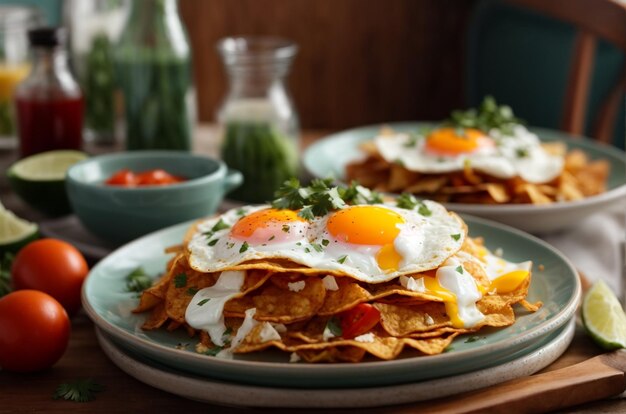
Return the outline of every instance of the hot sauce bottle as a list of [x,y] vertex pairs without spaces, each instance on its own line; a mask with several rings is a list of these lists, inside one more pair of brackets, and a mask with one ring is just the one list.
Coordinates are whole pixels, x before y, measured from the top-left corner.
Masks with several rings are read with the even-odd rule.
[[40,28],[29,31],[28,35],[33,53],[33,62],[32,69],[28,77],[18,85],[15,96],[17,113],[20,156],[24,157],[35,153],[58,149],[82,149],[82,139],[84,103],[80,87],[70,72],[67,53],[65,48],[66,32],[63,28]]

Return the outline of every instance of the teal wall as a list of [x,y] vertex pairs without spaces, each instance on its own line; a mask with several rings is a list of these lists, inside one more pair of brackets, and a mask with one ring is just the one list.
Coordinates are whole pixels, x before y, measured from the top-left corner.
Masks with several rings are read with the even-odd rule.
[[0,0],[0,4],[5,5],[25,5],[38,7],[41,11],[44,17],[44,23],[50,25],[58,25],[62,20],[62,8],[63,0]]
[[[563,102],[575,32],[571,25],[493,0],[484,0],[478,4],[472,17],[468,41],[467,76],[466,80],[468,105],[476,106],[485,94],[491,94],[500,102],[509,104],[517,115],[532,125],[558,129],[562,116]],[[590,135],[599,106],[619,78],[620,71],[624,70],[625,56],[620,50],[605,42],[599,42],[596,52],[593,77],[586,120],[586,134]],[[613,144],[624,149],[626,136],[624,114],[626,110],[622,99],[622,106],[613,135]]]

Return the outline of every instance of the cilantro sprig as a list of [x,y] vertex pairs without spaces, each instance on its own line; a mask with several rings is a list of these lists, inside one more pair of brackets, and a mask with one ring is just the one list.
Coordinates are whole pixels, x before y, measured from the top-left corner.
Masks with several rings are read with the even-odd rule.
[[407,193],[403,193],[398,197],[396,201],[397,207],[410,210],[414,210],[417,206],[418,213],[423,216],[428,217],[432,215],[432,211],[426,205],[422,200],[418,200],[416,197],[411,194]]
[[495,99],[491,96],[486,96],[479,107],[466,110],[457,110],[452,112],[450,117],[444,121],[444,125],[460,128],[475,128],[484,132],[488,132],[493,129],[499,130],[504,134],[512,134],[513,129],[516,125],[523,124],[524,121],[514,116],[512,109],[507,105],[498,105]]
[[277,209],[281,209],[300,210],[298,215],[304,219],[311,220],[315,217],[323,216],[332,211],[341,209],[351,204],[370,204],[381,203],[383,200],[381,195],[363,187],[354,182],[347,186],[332,186],[333,182],[332,179],[316,179],[312,180],[311,185],[306,187],[302,187],[298,179],[293,178],[284,183],[275,193],[276,199],[272,202],[272,206]]
[[129,292],[135,292],[139,293],[152,286],[152,279],[145,271],[142,267],[138,267],[135,269],[126,276],[126,287]]
[[101,385],[96,383],[91,379],[78,379],[70,382],[63,383],[58,386],[53,394],[53,399],[63,399],[78,402],[87,402],[95,399],[95,394],[103,390],[105,388]]

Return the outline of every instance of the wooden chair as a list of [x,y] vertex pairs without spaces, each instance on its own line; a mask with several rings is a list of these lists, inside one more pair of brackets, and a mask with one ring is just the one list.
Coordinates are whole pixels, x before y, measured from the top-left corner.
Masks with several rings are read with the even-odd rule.
[[[594,55],[598,39],[602,39],[609,42],[626,54],[626,2],[618,0],[505,0],[509,3],[532,10],[574,25],[577,30],[569,71],[561,123],[561,130],[577,135],[584,135],[585,119],[594,60]],[[626,90],[626,69],[622,67],[622,74],[610,93],[605,97],[595,118],[591,136],[602,142],[610,142],[620,105],[624,98]]]

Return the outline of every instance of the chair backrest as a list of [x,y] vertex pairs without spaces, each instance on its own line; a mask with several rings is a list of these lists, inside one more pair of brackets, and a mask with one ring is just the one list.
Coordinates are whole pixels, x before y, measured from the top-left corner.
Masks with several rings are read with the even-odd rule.
[[[495,83],[479,73],[487,64],[480,61],[488,52],[478,50],[483,46],[471,44],[483,42],[497,52],[504,50],[503,42],[513,37],[513,47],[541,50],[540,56],[525,57],[527,66],[536,66],[527,72],[521,68],[512,68],[518,78],[511,80],[510,85],[500,81],[501,89],[509,87],[508,95],[535,93],[532,99],[547,107],[553,108],[554,100],[558,100],[560,111],[557,119],[545,122],[548,116],[535,107],[535,118],[540,118],[548,125],[576,135],[588,135],[600,141],[610,142],[616,134],[615,145],[624,146],[624,137],[612,132],[624,129],[615,121],[622,116],[619,109],[624,103],[624,93],[626,85],[626,71],[624,67],[626,52],[626,3],[616,0],[507,0],[503,2],[484,1],[478,8],[473,24],[499,26],[494,29],[474,28],[470,30],[469,68],[470,99],[476,101],[471,92],[494,93]],[[512,28],[497,20],[498,14],[511,21],[515,11],[520,16],[518,33],[513,35]],[[525,90],[522,82],[517,82],[521,74],[533,79],[525,79],[536,87],[533,91]],[[552,68],[559,62],[568,67],[561,74]],[[511,69],[511,65],[523,63],[521,57],[520,60],[506,67],[504,63],[499,69]],[[503,39],[494,39],[498,29],[504,33]],[[481,75],[483,80],[479,87],[470,84],[478,79],[480,84]],[[547,27],[554,30],[551,34],[540,29]],[[587,116],[591,106],[594,112]],[[536,31],[539,35],[527,34]],[[471,66],[481,66],[473,70]],[[545,74],[546,79],[540,79]]]
[[[584,115],[586,111],[593,69],[594,56],[598,39],[603,39],[613,44],[626,53],[626,3],[616,0],[508,0],[509,3],[525,7],[574,25],[577,29],[576,37],[571,61],[561,126],[564,131],[579,135],[584,133]],[[606,98],[597,117],[592,136],[600,141],[609,142],[611,138],[612,127],[615,122],[618,109],[626,87],[626,71],[622,67],[622,75],[611,92]]]

